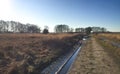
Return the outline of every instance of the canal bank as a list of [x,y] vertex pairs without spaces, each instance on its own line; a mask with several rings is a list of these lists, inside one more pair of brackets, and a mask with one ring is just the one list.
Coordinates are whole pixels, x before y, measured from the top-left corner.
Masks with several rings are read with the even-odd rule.
[[[81,40],[74,46],[74,49],[73,49],[74,51],[72,51],[67,54],[63,54],[64,55],[60,57],[50,65],[46,68],[40,74],[61,74],[61,73],[59,73],[59,71],[63,71],[61,69],[64,68],[67,63],[69,63],[66,69],[66,72],[69,70],[70,64],[72,64],[73,61],[72,60],[74,60],[74,59],[76,57],[77,54],[74,53],[78,53],[81,47]],[[74,55],[74,58],[72,57]],[[69,60],[70,62],[68,62]],[[72,59],[70,60],[70,59]],[[75,54],[75,55],[74,54]]]
[[120,70],[118,66],[119,65],[115,63],[113,59],[114,58],[111,58],[105,50],[106,49],[104,49],[96,42],[95,38],[91,37],[91,39],[87,40],[86,44],[84,44],[84,45],[81,49],[81,51],[78,55],[76,59],[68,73],[69,74],[120,74]]

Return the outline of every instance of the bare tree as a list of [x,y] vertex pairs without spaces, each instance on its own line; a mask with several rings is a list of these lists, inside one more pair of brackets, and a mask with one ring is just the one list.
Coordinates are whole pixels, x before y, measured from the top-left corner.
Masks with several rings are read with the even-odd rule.
[[14,33],[18,32],[21,33],[25,33],[29,32],[30,33],[40,33],[41,30],[40,29],[37,25],[31,24],[23,24],[19,22],[11,21],[6,21],[0,20],[0,32],[4,32],[2,33],[9,32],[10,31]]
[[76,27],[75,32],[83,32],[81,33],[85,32],[85,28],[77,28]]
[[55,31],[56,33],[60,33],[69,32],[69,26],[64,24],[59,24],[61,25],[56,25],[55,27]]

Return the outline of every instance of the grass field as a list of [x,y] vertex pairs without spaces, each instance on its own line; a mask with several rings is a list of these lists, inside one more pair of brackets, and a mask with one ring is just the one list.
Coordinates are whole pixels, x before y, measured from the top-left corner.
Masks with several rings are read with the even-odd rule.
[[[119,45],[120,45],[120,34],[110,33],[107,34],[103,33],[104,34],[99,34],[95,36],[99,44],[100,43],[104,49],[108,52],[111,57],[113,57],[114,61],[120,66],[120,47],[114,45],[110,42],[113,42]],[[105,40],[104,41],[104,39],[105,39]]]
[[103,34],[98,34],[98,36],[108,38],[106,39],[110,39],[114,41],[120,42],[120,33],[115,34],[117,33],[101,33]]
[[82,36],[78,34],[46,34],[0,34],[0,74],[38,74],[43,69],[47,66],[58,57],[62,55],[63,54],[65,54],[71,50],[74,45]]

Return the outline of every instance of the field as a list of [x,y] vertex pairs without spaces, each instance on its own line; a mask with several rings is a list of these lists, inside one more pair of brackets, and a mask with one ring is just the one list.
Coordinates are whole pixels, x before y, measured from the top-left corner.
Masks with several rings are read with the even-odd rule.
[[120,33],[101,33],[103,34],[99,34],[95,36],[99,44],[100,43],[106,51],[106,53],[107,51],[109,55],[113,58],[116,63],[120,66],[120,62],[119,64],[120,60]]
[[115,41],[120,42],[120,33],[115,34],[117,33],[101,33],[103,34],[98,34],[98,36],[107,38],[108,39],[114,40]]
[[76,44],[78,40],[82,38],[82,36],[78,34],[0,34],[0,74],[38,74],[47,66],[58,57],[62,55],[62,54],[66,54],[67,52],[71,51],[74,45],[75,44]]
[[[120,62],[118,63],[115,62],[114,58],[117,58],[115,57],[113,58],[112,56],[114,55],[114,52],[109,52],[111,51],[107,52],[109,51],[107,50],[114,50],[110,48],[109,49],[108,44],[101,40],[99,42],[99,38],[98,40],[96,40],[98,37],[95,39],[92,35],[91,38],[87,40],[85,41],[87,42],[83,42],[84,46],[82,47],[80,52],[79,52],[78,56],[73,64],[72,68],[71,69],[68,74],[120,74],[120,70],[119,65],[120,67]],[[116,61],[120,60],[120,58],[117,60]],[[105,45],[102,44],[105,43]],[[109,54],[111,53],[111,55]]]

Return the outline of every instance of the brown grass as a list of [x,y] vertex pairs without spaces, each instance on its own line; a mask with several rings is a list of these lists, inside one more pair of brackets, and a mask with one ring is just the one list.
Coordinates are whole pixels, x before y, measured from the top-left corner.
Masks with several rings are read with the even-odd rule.
[[117,34],[113,33],[101,33],[103,34],[98,34],[98,36],[108,38],[106,39],[111,39],[115,41],[120,42],[120,33]]
[[[120,62],[119,64],[120,60],[120,48],[111,44],[111,41],[118,43],[120,43],[120,34],[97,34],[99,35],[95,36],[97,40],[103,47],[106,51],[107,53],[108,51],[108,53],[114,60],[119,66],[120,68]],[[105,38],[108,40],[106,41],[102,40],[101,38]]]
[[76,34],[46,34],[48,35],[42,34],[0,34],[0,74],[37,74],[49,64],[53,61],[58,57],[65,53],[70,51],[73,46],[81,37],[80,35]]

